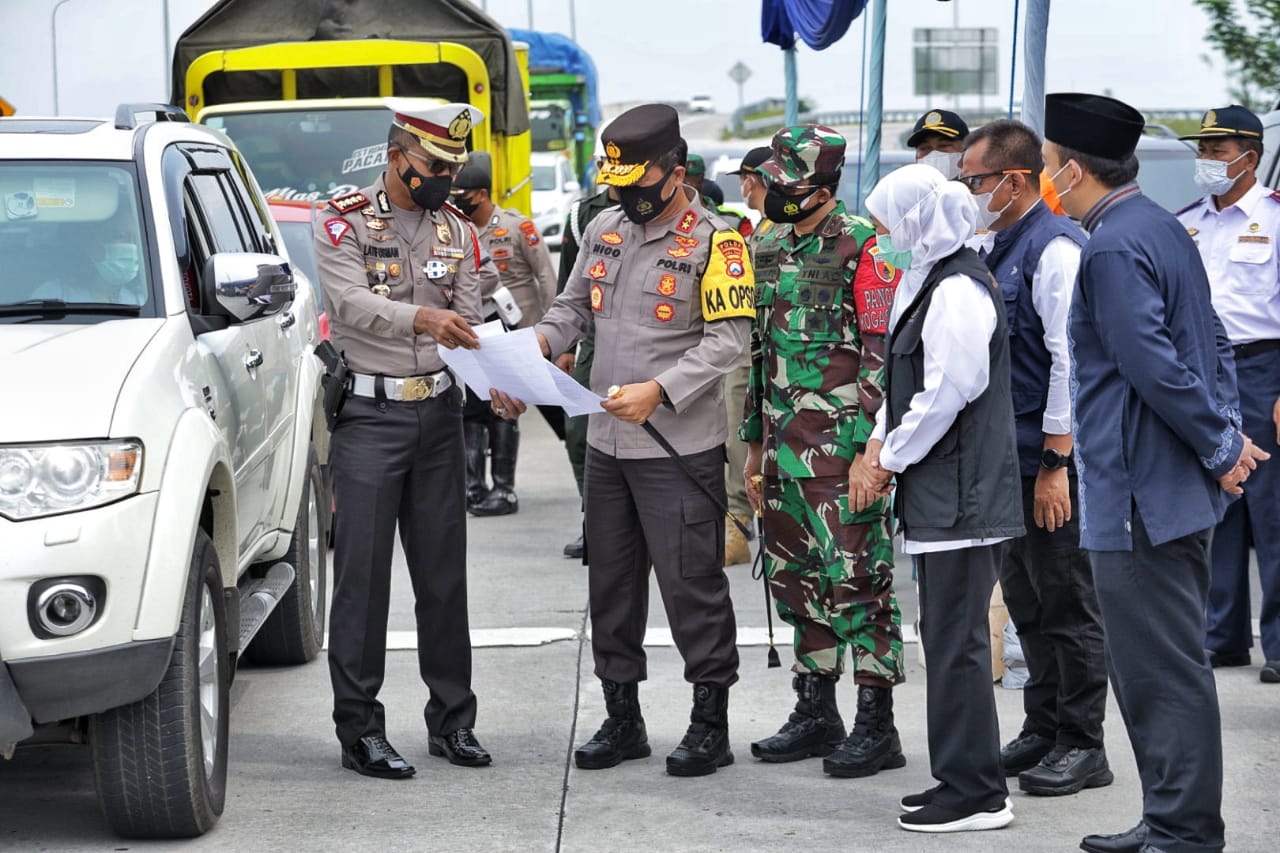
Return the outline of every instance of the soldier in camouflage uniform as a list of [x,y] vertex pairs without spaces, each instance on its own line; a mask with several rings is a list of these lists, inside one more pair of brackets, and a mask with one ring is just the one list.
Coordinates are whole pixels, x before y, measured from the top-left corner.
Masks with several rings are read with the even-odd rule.
[[[898,273],[877,257],[872,223],[848,213],[836,196],[846,141],[831,128],[809,125],[781,129],[772,140],[772,157],[759,166],[766,182],[765,215],[774,223],[754,246],[757,316],[752,335],[752,367],[741,437],[750,445],[745,473],[753,506],[763,505],[765,567],[780,616],[794,628],[796,708],[778,733],[751,745],[755,757],[774,763],[825,755],[823,771],[836,776],[865,776],[906,764],[892,716],[892,687],[903,680],[900,615],[893,589],[893,552],[886,497],[859,514],[849,510],[849,467],[870,436],[883,395],[885,330]],[[852,732],[847,735],[836,703],[836,686],[847,649],[852,652],[859,708]],[[761,488],[752,484],[754,474],[764,474]]]

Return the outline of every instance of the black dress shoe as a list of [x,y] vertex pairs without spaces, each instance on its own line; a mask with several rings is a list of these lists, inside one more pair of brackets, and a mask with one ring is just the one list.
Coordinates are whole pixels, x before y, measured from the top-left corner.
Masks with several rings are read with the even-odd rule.
[[1039,734],[1025,732],[1000,748],[1000,760],[1006,776],[1015,776],[1036,766],[1053,748],[1055,744],[1054,740]]
[[1209,657],[1211,668],[1217,668],[1241,667],[1251,665],[1251,656],[1248,650],[1239,652],[1210,652]]
[[360,738],[353,746],[343,746],[341,760],[343,767],[369,777],[392,779],[407,778],[415,774],[415,768],[407,763],[387,741],[383,735],[371,735]]
[[1139,853],[1145,845],[1147,834],[1147,828],[1144,823],[1140,823],[1125,832],[1109,835],[1089,835],[1084,837],[1080,844],[1080,848],[1088,853]]
[[1260,681],[1263,683],[1280,683],[1280,660],[1267,660],[1260,672]]
[[429,753],[434,756],[445,756],[453,765],[476,767],[489,765],[492,760],[490,754],[481,746],[470,728],[460,728],[451,733],[443,736],[429,736]]
[[1043,796],[1054,796],[1074,794],[1085,788],[1095,788],[1110,785],[1114,779],[1103,748],[1083,748],[1055,746],[1036,766],[1018,776],[1020,789],[1029,794]]
[[581,535],[575,540],[565,545],[563,549],[563,553],[565,557],[570,558],[581,559],[584,552],[584,539]]

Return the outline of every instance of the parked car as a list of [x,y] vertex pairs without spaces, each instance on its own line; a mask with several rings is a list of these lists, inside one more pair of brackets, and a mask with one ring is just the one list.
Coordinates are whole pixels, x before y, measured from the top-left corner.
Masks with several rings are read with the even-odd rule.
[[582,194],[581,186],[574,176],[571,162],[563,152],[535,152],[531,155],[532,175],[532,209],[534,222],[550,250],[557,251],[563,240],[563,229],[570,207]]
[[712,113],[716,112],[714,103],[710,95],[699,94],[691,97],[689,103],[689,111],[693,113]]
[[88,744],[103,815],[119,834],[136,837],[196,837],[220,817],[227,797],[229,687],[241,656],[276,665],[312,660],[322,645],[325,621],[327,492],[320,464],[329,451],[315,347],[321,338],[314,291],[296,273],[259,187],[233,143],[220,132],[189,124],[178,108],[124,105],[112,121],[51,118],[0,119],[0,257],[0,392],[5,414],[0,420],[0,756],[27,739]]

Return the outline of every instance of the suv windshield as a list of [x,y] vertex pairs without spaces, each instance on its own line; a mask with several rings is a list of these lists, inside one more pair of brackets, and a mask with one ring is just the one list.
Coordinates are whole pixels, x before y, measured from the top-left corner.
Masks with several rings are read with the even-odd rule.
[[0,165],[0,199],[3,203],[3,215],[0,219],[0,258],[4,258],[0,281],[0,322],[86,322],[86,317],[136,316],[151,299],[147,253],[135,174],[128,165],[96,163],[9,162]]
[[532,167],[532,189],[535,191],[555,191],[558,187],[557,182],[556,167],[552,165],[542,165],[534,164]]
[[354,192],[375,182],[386,165],[386,141],[390,117],[386,108],[378,106],[317,110],[287,110],[220,114],[205,117],[204,123],[225,133],[233,140],[248,163],[267,197],[314,201],[331,199]]

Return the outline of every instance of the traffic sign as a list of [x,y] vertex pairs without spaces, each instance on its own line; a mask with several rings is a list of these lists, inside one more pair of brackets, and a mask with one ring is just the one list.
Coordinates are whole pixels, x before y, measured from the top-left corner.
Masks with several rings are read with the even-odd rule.
[[728,74],[732,81],[740,85],[746,82],[752,74],[751,70],[743,62],[739,61],[729,69]]

